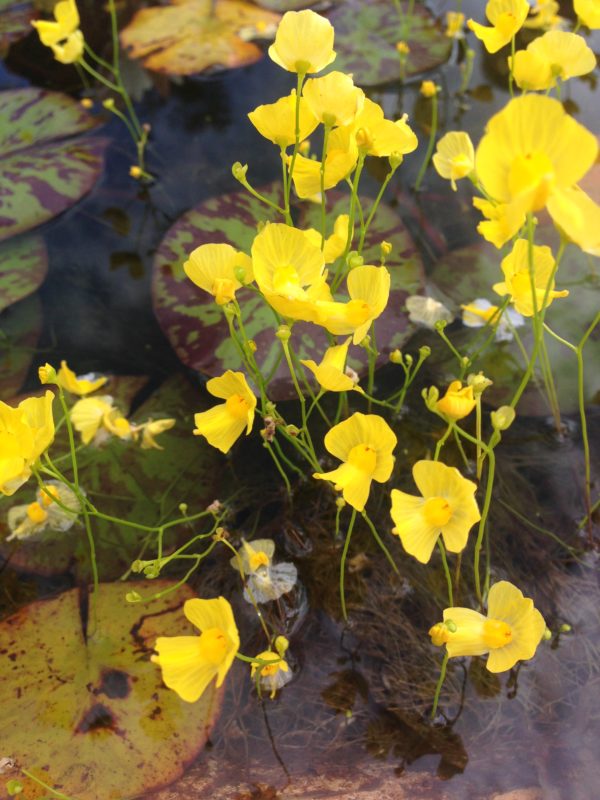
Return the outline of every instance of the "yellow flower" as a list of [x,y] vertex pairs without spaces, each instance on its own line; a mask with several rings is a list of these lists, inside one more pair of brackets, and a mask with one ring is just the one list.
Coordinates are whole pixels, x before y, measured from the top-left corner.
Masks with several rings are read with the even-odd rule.
[[184,614],[189,621],[202,632],[200,636],[159,637],[154,645],[158,655],[152,657],[152,661],[160,666],[164,683],[168,688],[173,689],[185,702],[194,702],[199,699],[213,679],[216,678],[216,688],[221,686],[240,647],[239,636],[231,606],[225,598],[220,597],[212,599],[191,599],[184,603]]
[[214,296],[217,305],[224,305],[234,299],[236,291],[243,285],[252,281],[253,277],[252,261],[249,256],[242,252],[236,250],[229,244],[215,244],[211,243],[200,246],[193,250],[183,267],[186,274],[191,281],[200,288]]
[[538,0],[531,9],[530,15],[526,20],[523,27],[530,29],[552,29],[561,26],[565,20],[558,15],[560,8],[559,3],[554,0]]
[[52,413],[53,392],[47,391],[43,397],[33,397],[22,400],[16,408],[0,401],[0,493],[10,496],[30,477],[33,465],[54,439],[54,423]]
[[52,48],[55,57],[60,63],[68,64],[79,60],[83,53],[84,42],[83,35],[78,29],[80,20],[75,0],[62,0],[54,6],[54,13],[55,21],[35,21],[31,23],[36,29],[43,44]]
[[523,25],[527,17],[530,8],[527,0],[489,0],[486,6],[486,16],[492,27],[486,27],[469,18],[467,23],[469,28],[483,43],[488,52],[494,53],[510,42]]
[[165,418],[158,420],[150,420],[144,424],[132,427],[133,438],[137,440],[140,432],[142,434],[141,449],[156,449],[160,450],[165,449],[157,443],[155,437],[168,430],[174,427],[175,423],[175,419],[171,418]]
[[334,31],[330,21],[310,10],[297,11],[289,11],[284,14],[278,27],[274,43],[269,48],[268,52],[271,59],[280,66],[289,71],[303,74],[320,72],[334,60],[337,54],[333,51]]
[[[296,115],[296,92],[294,91],[289,95],[282,98],[271,104],[261,105],[248,114],[249,119],[261,135],[284,150],[295,143]],[[314,131],[319,122],[305,99],[301,96],[299,112],[299,140],[303,141]]]
[[398,41],[396,44],[396,49],[400,56],[407,56],[410,52],[410,46],[404,41]]
[[451,181],[452,190],[456,191],[456,181],[468,176],[474,172],[475,164],[475,154],[473,145],[468,134],[464,132],[456,132],[452,131],[444,135],[437,143],[436,152],[433,157],[433,165],[440,176]]
[[474,408],[476,404],[473,394],[473,386],[468,386],[462,387],[461,381],[457,380],[450,383],[448,388],[444,397],[437,401],[435,405],[437,411],[443,414],[446,418],[457,421],[469,415]]
[[[346,213],[337,217],[334,225],[333,232],[325,241],[324,246],[322,251],[325,264],[331,264],[345,252],[347,244],[348,234],[349,217]],[[321,233],[315,229],[311,228],[303,231],[308,238],[311,243],[320,249],[321,247]]]
[[491,587],[488,598],[488,616],[470,609],[460,607],[446,608],[443,613],[445,632],[441,633],[441,622],[434,626],[430,631],[434,645],[446,644],[448,657],[489,655],[486,666],[490,672],[497,673],[509,670],[520,660],[527,660],[533,657],[545,631],[545,621],[530,598],[525,598],[519,589],[507,581],[500,581]]
[[87,375],[77,376],[68,366],[65,360],[62,360],[60,369],[56,375],[56,384],[60,386],[68,392],[82,396],[92,393],[104,385],[107,381],[106,377],[95,378],[91,375]]
[[[267,539],[258,539],[251,542],[243,541],[237,555],[230,559],[231,566],[238,571],[246,576],[256,572],[261,567],[270,567],[275,549],[275,544],[273,540]],[[240,560],[242,569],[240,571]]]
[[[7,521],[11,534],[6,540],[10,541],[16,539],[38,540],[40,534],[48,529],[52,531],[65,532],[74,525],[81,510],[81,504],[73,491],[63,484],[57,481],[49,481],[44,484],[44,489],[38,489],[36,495],[36,501],[29,504],[12,507],[8,512]],[[57,504],[55,500],[60,500],[61,506]]]
[[412,470],[414,481],[422,496],[417,497],[393,488],[391,495],[392,504],[391,513],[395,526],[392,532],[398,535],[406,552],[422,563],[428,562],[440,534],[448,552],[460,553],[466,546],[470,529],[481,517],[474,495],[477,488],[476,484],[464,478],[456,468],[447,466],[439,462],[422,460],[415,463]]
[[465,20],[465,16],[462,12],[448,11],[446,14],[446,28],[445,35],[450,38],[458,38],[462,36],[462,31]]
[[57,374],[55,368],[48,363],[46,363],[38,368],[38,376],[41,384],[46,385],[44,384],[56,383],[57,378]]
[[106,437],[108,432],[122,439],[132,439],[132,428],[128,421],[113,404],[113,399],[110,395],[94,397],[86,397],[76,402],[71,409],[70,415],[73,426],[81,435],[83,444],[88,444],[102,433]]
[[[314,317],[314,301],[324,286],[324,258],[320,248],[311,243],[304,232],[287,225],[278,223],[270,223],[255,237],[252,247],[252,259],[255,279],[261,292],[272,307],[284,317],[312,321]],[[312,286],[317,287],[311,292]]]
[[[258,670],[260,677],[260,686],[270,692],[270,698],[273,699],[277,691],[289,682],[292,677],[287,662],[277,653],[270,650],[259,653],[256,657],[257,661],[251,665],[251,676],[253,679]],[[273,662],[265,665],[259,664],[257,660],[269,662]]]
[[588,241],[583,233],[593,222],[593,216],[598,208],[581,190],[573,191],[577,182],[585,175],[595,162],[598,151],[598,143],[594,135],[566,114],[561,103],[553,98],[533,94],[529,94],[512,100],[488,122],[486,131],[477,148],[475,161],[477,174],[487,194],[500,204],[496,211],[492,211],[492,204],[482,200],[476,204],[493,223],[480,223],[478,230],[488,240],[499,246],[516,234],[524,222],[527,213],[539,211],[546,206],[556,225],[565,230],[577,244]]
[[[334,129],[329,135],[324,174],[324,190],[330,189],[348,176],[356,164],[358,156],[358,151],[352,125]],[[321,189],[321,161],[297,155],[294,165],[292,177],[297,195],[301,198],[309,198],[320,193]]]
[[513,70],[514,78],[518,86],[525,90],[544,90],[554,87],[559,79],[563,81],[592,72],[596,66],[596,57],[582,36],[564,31],[549,31],[529,44],[526,50],[518,51],[513,59],[509,57],[509,65]]
[[590,29],[600,29],[600,0],[574,0],[574,9],[577,15],[583,24]]
[[378,267],[370,265],[362,265],[351,270],[347,279],[347,285],[350,298],[349,302],[321,301],[316,304],[318,315],[317,322],[334,335],[345,335],[353,332],[353,344],[359,344],[364,338],[372,322],[380,316],[387,306],[390,289],[390,274],[386,267]]
[[303,90],[303,96],[312,112],[321,123],[330,127],[350,124],[362,108],[365,96],[363,91],[354,84],[351,76],[337,71],[333,71],[322,77],[310,79],[305,83]]
[[383,109],[376,103],[365,97],[363,109],[356,119],[354,126],[357,144],[363,153],[378,157],[388,157],[394,154],[401,156],[414,151],[418,145],[417,137],[407,123],[407,115],[396,121],[385,119]]
[[313,478],[332,481],[336,490],[342,492],[344,500],[358,511],[363,511],[368,497],[372,480],[383,483],[389,479],[393,470],[394,460],[392,453],[397,443],[397,437],[383,418],[377,415],[366,415],[356,412],[348,419],[335,426],[326,434],[324,444],[329,453],[344,462],[339,468],[326,473],[314,473]]
[[568,296],[568,290],[554,291],[554,278],[548,285],[556,264],[550,248],[546,246],[533,246],[533,281],[535,288],[535,309],[532,293],[529,266],[529,242],[524,239],[518,239],[515,243],[512,252],[502,260],[501,265],[505,280],[492,286],[494,291],[502,296],[509,295],[517,311],[524,316],[528,317],[533,316],[535,310],[539,313],[544,307],[544,299],[547,290],[546,308],[550,305],[555,298]]
[[420,92],[422,96],[429,99],[435,96],[438,92],[438,88],[434,81],[426,80],[422,82],[420,88]]
[[206,388],[213,396],[224,399],[225,403],[217,405],[207,411],[195,414],[195,424],[194,435],[203,435],[211,445],[222,452],[227,453],[246,427],[246,435],[250,433],[253,424],[256,404],[256,398],[248,385],[244,373],[227,370],[222,376],[213,378],[207,382]]
[[364,393],[351,377],[346,374],[345,367],[350,340],[350,336],[343,344],[328,348],[321,362],[317,365],[314,360],[300,360],[302,364],[312,372],[323,390],[338,392],[354,390]]

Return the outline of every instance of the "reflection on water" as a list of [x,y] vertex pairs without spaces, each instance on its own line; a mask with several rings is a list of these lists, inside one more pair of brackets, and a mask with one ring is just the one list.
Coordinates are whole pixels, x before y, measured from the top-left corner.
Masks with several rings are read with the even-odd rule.
[[[566,622],[573,628],[540,647],[536,660],[497,678],[486,671],[479,660],[453,660],[435,726],[426,722],[441,655],[428,644],[427,629],[443,607],[444,581],[441,571],[420,569],[397,551],[402,575],[394,576],[371,545],[366,530],[357,532],[348,584],[349,626],[341,625],[337,598],[340,543],[332,540],[333,521],[327,495],[313,488],[290,514],[258,449],[245,444],[224,481],[246,487],[234,533],[250,537],[254,528],[276,540],[279,554],[295,560],[303,587],[273,610],[279,630],[292,637],[290,663],[296,677],[274,701],[258,701],[242,665],[237,664],[228,680],[223,710],[208,747],[180,781],[158,793],[160,800],[197,797],[273,800],[277,798],[488,798],[499,792],[530,787],[520,798],[593,798],[600,784],[598,679],[600,668],[600,598],[594,553],[582,557],[576,524],[582,463],[577,426],[565,441],[556,441],[543,421],[525,421],[508,435],[499,466],[499,502],[492,518],[495,578],[514,580],[537,603],[553,632]],[[148,167],[158,180],[148,188],[137,187],[127,175],[134,154],[117,121],[107,123],[104,134],[112,139],[104,178],[88,198],[44,229],[50,256],[50,274],[39,294],[44,309],[39,351],[48,362],[65,358],[79,370],[148,375],[158,381],[181,370],[152,313],[151,260],[165,232],[178,216],[202,200],[238,189],[228,167],[234,160],[249,164],[254,186],[279,177],[279,157],[268,151],[245,115],[259,103],[271,102],[290,90],[292,79],[266,59],[253,66],[209,79],[170,84],[164,80],[140,94],[139,116],[153,125]],[[448,206],[448,186],[429,170],[421,197],[408,194],[425,149],[426,134],[421,128],[419,153],[408,159],[390,196],[421,248],[434,283],[436,260],[445,252],[474,242],[476,219],[467,196],[459,192]],[[472,91],[459,101],[454,94],[460,82],[459,65],[453,62],[431,76],[442,86],[441,131],[463,128],[477,141],[489,116],[507,100],[504,57],[478,53]],[[193,585],[202,594],[216,587],[238,598],[236,614],[246,637],[241,650],[251,652],[260,639],[255,619],[244,607],[225,558],[210,565],[213,572]],[[595,78],[569,83],[565,94],[572,113],[592,130],[600,130]],[[426,124],[417,82],[370,93],[391,114],[405,112]],[[2,612],[8,613],[31,598],[34,584],[4,567]],[[397,430],[406,448],[398,473],[426,448],[418,422],[408,414]],[[28,56],[29,41],[11,51],[8,66],[41,82],[46,76]],[[42,319],[37,300],[22,303],[22,320],[13,326],[34,334],[22,339],[31,347]],[[364,190],[374,195],[379,176],[375,165]],[[35,358],[23,388],[36,388]],[[567,541],[567,550],[540,530],[548,529]],[[9,71],[0,74],[3,88],[18,82]],[[64,72],[52,70],[50,85],[58,89]],[[437,342],[420,333],[413,348]],[[589,422],[597,438],[600,418],[594,411]],[[479,14],[481,4],[471,0],[464,11]],[[46,583],[36,588],[44,596],[54,590]],[[598,49],[598,33],[590,41]]]

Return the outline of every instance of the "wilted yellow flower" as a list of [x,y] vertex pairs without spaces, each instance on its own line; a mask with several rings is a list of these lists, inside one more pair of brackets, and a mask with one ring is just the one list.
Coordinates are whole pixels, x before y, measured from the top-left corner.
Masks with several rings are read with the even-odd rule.
[[[93,392],[102,387],[107,381],[106,377],[95,378],[92,374],[77,376],[68,366],[66,361],[62,359],[60,368],[55,377],[55,383],[70,393],[84,396]],[[40,368],[40,377],[41,375],[41,370],[46,368]]]
[[350,124],[362,108],[365,96],[363,91],[359,87],[355,86],[351,76],[337,71],[333,71],[324,76],[307,80],[303,89],[303,96],[312,112],[321,123],[330,127]]
[[78,61],[83,54],[84,42],[82,31],[78,30],[80,21],[75,0],[62,0],[54,6],[55,22],[38,20],[31,23],[37,30],[42,44],[52,48],[55,58],[60,62],[66,64]]
[[[81,510],[81,505],[75,493],[67,486],[57,481],[49,481],[44,484],[44,489],[38,488],[36,495],[36,501],[28,504],[12,507],[8,512],[7,521],[11,534],[6,540],[37,540],[46,530],[62,532],[66,532],[74,525]],[[55,500],[59,500],[61,505],[56,504]]]
[[510,42],[523,25],[530,9],[527,0],[489,0],[486,6],[486,16],[492,27],[487,27],[480,24],[471,19],[467,21],[468,28],[483,42],[487,52],[494,53]]
[[279,654],[270,650],[259,653],[256,657],[257,660],[269,662],[274,662],[262,666],[258,661],[251,665],[251,676],[253,679],[258,670],[260,677],[259,681],[261,688],[265,689],[270,692],[270,698],[273,699],[277,691],[285,685],[291,680],[292,676],[287,663]]
[[214,296],[217,305],[224,305],[234,299],[236,291],[243,285],[252,281],[253,277],[252,261],[249,256],[227,244],[215,244],[211,243],[200,246],[193,250],[183,266],[185,273],[192,282],[200,288]]
[[363,391],[345,371],[346,360],[350,341],[350,337],[342,344],[328,348],[319,365],[313,360],[300,360],[302,364],[312,372],[323,390],[338,392],[354,390],[363,393]]
[[239,649],[240,641],[231,606],[225,598],[220,597],[212,599],[196,599],[187,600],[184,605],[184,614],[189,621],[202,632],[200,636],[159,637],[154,645],[158,655],[152,656],[151,660],[160,666],[164,683],[168,688],[173,689],[185,702],[194,702],[200,698],[211,681],[216,678],[216,688],[220,687]]
[[468,176],[474,172],[475,164],[475,154],[472,142],[468,134],[464,132],[456,132],[452,131],[444,135],[437,143],[436,152],[433,156],[433,165],[440,176],[451,181],[452,190],[456,191],[456,181]]
[[420,92],[422,96],[429,99],[435,96],[438,92],[438,88],[434,81],[428,80],[423,80],[420,87]]
[[274,43],[270,46],[268,52],[271,59],[280,66],[289,71],[303,74],[320,72],[334,60],[336,55],[333,50],[334,32],[333,27],[329,21],[311,10],[289,11],[284,14],[278,27]]
[[[333,232],[330,236],[326,238],[322,252],[325,264],[331,264],[344,253],[346,249],[348,236],[349,217],[346,213],[337,217],[334,225]],[[308,238],[311,243],[320,249],[322,240],[321,233],[315,229],[311,228],[303,231]]]
[[486,131],[477,148],[475,161],[477,175],[487,194],[499,204],[496,208],[486,200],[475,203],[489,220],[479,224],[478,231],[498,247],[516,234],[525,221],[526,214],[547,207],[556,225],[561,228],[580,246],[592,247],[599,237],[588,230],[600,213],[600,208],[575,185],[590,169],[597,157],[598,143],[594,135],[568,115],[559,100],[535,94],[529,94],[512,100],[488,122]]
[[[275,549],[275,544],[273,540],[267,539],[258,539],[251,542],[243,540],[242,545],[238,551],[238,555],[231,558],[230,563],[233,568],[241,572],[246,576],[255,572],[261,567],[270,567]],[[240,560],[242,569],[240,571]]]
[[583,24],[590,29],[600,29],[600,0],[574,0],[574,8],[575,12]]
[[546,626],[542,616],[530,598],[525,598],[519,589],[507,581],[500,581],[491,587],[488,598],[488,612],[487,616],[471,609],[455,607],[445,609],[443,615],[446,631],[440,636],[441,622],[434,626],[430,631],[434,645],[446,644],[448,657],[489,655],[486,666],[489,671],[497,673],[511,669],[518,661],[532,658],[543,636]]
[[[332,188],[349,175],[356,164],[358,156],[358,150],[353,132],[353,126],[336,127],[330,134],[325,162],[323,188],[326,190]],[[297,155],[292,176],[296,193],[301,198],[311,198],[321,192],[321,161]]]
[[469,532],[473,525],[480,520],[480,513],[474,495],[477,488],[475,483],[464,478],[456,468],[447,466],[439,462],[422,460],[415,463],[412,470],[413,478],[422,496],[417,497],[393,488],[391,492],[391,515],[395,526],[392,532],[398,535],[406,552],[422,563],[428,562],[440,534],[448,551],[455,553],[461,552],[466,546]]
[[244,576],[245,582],[244,599],[252,604],[259,603],[265,603],[275,600],[291,591],[297,581],[297,570],[294,564],[290,562],[281,562],[273,565],[273,558],[275,547],[273,540],[265,539],[258,539],[251,542],[243,540],[242,545],[237,552],[237,555],[230,559],[230,565]]
[[[506,280],[493,286],[494,291],[503,296],[508,294],[517,311],[524,316],[528,317],[533,316],[535,309],[539,313],[544,307],[548,307],[555,298],[568,296],[568,290],[554,291],[554,278],[548,286],[555,265],[555,261],[550,248],[546,246],[533,246],[533,281],[535,288],[535,308],[531,287],[531,279],[529,267],[529,242],[524,239],[518,239],[515,243],[512,252],[501,261],[501,268]],[[544,306],[544,298],[547,292],[546,306]]]
[[576,34],[557,30],[549,31],[529,44],[527,48],[516,53],[514,59],[508,58],[517,85],[524,90],[544,90],[554,87],[559,79],[563,81],[592,72],[596,66],[596,58],[583,37]]
[[362,265],[351,270],[347,279],[347,287],[350,298],[349,302],[322,301],[316,304],[318,315],[316,321],[334,335],[353,334],[353,344],[359,344],[364,338],[372,322],[382,314],[388,303],[391,279],[387,268],[368,265]]
[[243,373],[227,370],[222,376],[210,379],[205,386],[211,395],[227,401],[204,412],[197,413],[194,418],[196,427],[193,431],[194,435],[203,435],[211,445],[226,454],[246,427],[246,435],[250,433],[253,424],[256,404],[256,399],[249,386]]
[[367,415],[357,412],[348,419],[335,426],[326,434],[324,444],[329,453],[344,462],[339,468],[326,473],[313,473],[314,478],[333,482],[337,491],[341,491],[346,502],[358,511],[363,511],[368,497],[372,480],[382,483],[386,482],[391,475],[394,463],[393,451],[397,443],[397,437],[384,419],[377,415]]
[[114,405],[112,396],[105,395],[94,397],[86,397],[76,402],[71,409],[70,416],[73,427],[81,434],[83,444],[88,444],[102,432],[105,437],[110,434],[122,439],[132,439],[132,429],[129,422]]
[[459,420],[469,415],[474,408],[476,404],[473,394],[473,386],[462,386],[461,381],[457,380],[451,382],[443,398],[439,399],[435,404],[435,408],[447,418],[453,420]]
[[43,397],[33,397],[22,400],[16,408],[0,401],[0,493],[10,496],[30,477],[33,466],[40,456],[49,446],[54,438],[54,423],[52,414],[53,392],[47,391]]
[[155,437],[168,430],[174,427],[176,419],[168,418],[156,420],[151,420],[140,425],[136,425],[132,426],[131,430],[134,440],[137,440],[141,433],[141,449],[156,449],[160,450],[165,449],[156,441]]
[[407,123],[407,115],[396,121],[385,119],[383,109],[376,103],[365,97],[363,109],[356,119],[353,127],[359,149],[365,154],[378,157],[388,157],[394,154],[402,156],[414,151],[418,145],[417,137]]
[[[289,95],[281,98],[274,103],[261,105],[248,114],[249,119],[261,135],[284,150],[295,143],[296,131],[296,94],[295,90]],[[304,141],[315,129],[319,122],[305,99],[301,96],[299,107],[299,141]]]
[[457,38],[462,36],[463,27],[465,22],[465,16],[463,13],[454,11],[448,11],[446,14],[446,28],[445,35],[450,38]]

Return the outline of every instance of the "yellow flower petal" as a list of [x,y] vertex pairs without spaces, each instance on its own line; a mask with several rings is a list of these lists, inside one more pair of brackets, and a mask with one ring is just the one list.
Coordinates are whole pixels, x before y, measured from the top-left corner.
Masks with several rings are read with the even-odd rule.
[[284,14],[278,27],[274,43],[269,48],[269,57],[280,66],[289,71],[302,74],[320,72],[334,60],[336,55],[333,50],[334,30],[330,22],[323,17],[310,10],[297,11],[289,11]]

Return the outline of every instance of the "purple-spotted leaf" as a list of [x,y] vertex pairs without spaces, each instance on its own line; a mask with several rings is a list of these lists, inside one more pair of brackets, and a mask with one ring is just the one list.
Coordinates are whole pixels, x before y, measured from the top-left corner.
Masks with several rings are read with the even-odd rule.
[[43,281],[47,270],[47,251],[43,238],[36,235],[29,235],[12,239],[6,242],[0,243],[0,312],[11,305],[36,291]]
[[20,39],[29,34],[32,30],[30,22],[34,15],[33,3],[23,0],[0,0],[0,57],[4,57],[8,51],[11,43]]
[[132,59],[141,59],[147,69],[172,75],[191,75],[211,69],[223,69],[243,66],[259,60],[263,54],[260,48],[248,40],[258,34],[275,28],[281,16],[241,0],[191,0],[172,0],[171,4],[143,9],[136,14],[130,23],[121,33],[121,43]]
[[[78,589],[71,590],[51,599],[32,603],[0,623],[0,648],[4,665],[0,678],[0,688],[3,700],[0,728],[3,755],[61,794],[80,800],[102,800],[143,795],[176,779],[204,746],[219,709],[222,692],[212,683],[196,703],[186,703],[163,685],[160,669],[149,660],[157,637],[198,634],[182,613],[183,602],[195,595],[186,585],[154,601],[149,596],[172,587],[170,581],[101,584],[95,601]],[[25,788],[22,797],[31,799],[48,793],[17,770],[14,776],[6,772],[0,784],[0,798],[7,799],[6,780],[17,776]],[[140,593],[143,602],[131,604],[124,599],[128,590]]]
[[348,0],[330,14],[329,18],[335,29],[335,48],[337,57],[331,68],[353,74],[355,83],[362,86],[371,86],[398,80],[400,76],[400,66],[396,43],[404,40],[410,48],[405,67],[405,74],[409,76],[431,70],[448,60],[451,50],[451,40],[446,37],[428,9],[421,3],[414,4],[413,14],[408,14],[408,1],[401,2],[402,16],[398,15],[397,4],[388,0],[372,0],[368,3],[358,0]]
[[[191,513],[200,511],[215,499],[215,476],[219,454],[202,439],[193,435],[193,414],[207,408],[207,400],[184,379],[178,376],[169,379],[129,416],[131,421],[140,424],[150,419],[174,418],[176,423],[173,428],[160,434],[156,439],[162,450],[140,448],[140,443],[111,438],[101,448],[91,444],[78,451],[79,476],[81,485],[102,513],[152,526],[181,516],[178,507],[181,502],[187,502]],[[82,525],[78,523],[65,533],[47,531],[42,538],[4,541],[10,533],[7,523],[8,510],[13,506],[33,502],[37,487],[30,481],[11,497],[0,500],[0,555],[10,560],[11,566],[21,571],[45,575],[60,574],[70,570],[89,578],[88,546]],[[92,523],[100,575],[105,580],[119,577],[127,570],[143,548],[148,533],[94,517]],[[144,383],[144,378],[113,377],[97,394],[111,394],[122,413],[128,413],[132,401]],[[164,540],[165,552],[169,552],[190,538],[189,527],[170,528]],[[69,452],[64,425],[50,449],[53,459]],[[147,543],[146,553],[156,552],[154,539]],[[61,468],[70,474],[63,460]],[[59,411],[55,402],[55,417]]]
[[18,394],[30,368],[41,332],[43,321],[41,302],[38,295],[32,295],[19,302],[12,305],[0,313],[0,399],[6,401]]
[[[215,376],[227,369],[239,370],[241,366],[239,355],[228,335],[228,327],[222,310],[214,303],[213,298],[192,284],[183,271],[183,263],[195,247],[210,242],[227,242],[249,254],[258,221],[266,217],[265,207],[246,192],[238,192],[206,201],[182,216],[167,233],[156,254],[153,277],[154,308],[160,324],[181,360],[193,369]],[[388,206],[381,204],[367,236],[363,252],[365,263],[378,264],[380,256],[379,243],[384,240],[392,243],[393,251],[387,262],[392,278],[392,287],[388,307],[376,323],[377,339],[383,357],[392,350],[403,345],[411,331],[406,315],[400,311],[407,295],[419,292],[423,285],[422,263],[411,239],[400,219]],[[274,399],[286,399],[295,396],[286,366],[280,363],[281,345],[274,335],[277,325],[272,311],[257,293],[245,288],[237,293],[247,334],[257,345],[256,357],[265,376],[274,370],[269,392]],[[292,345],[301,358],[313,358],[318,362],[328,344],[324,329],[309,323],[296,323],[293,328]],[[320,206],[305,202],[298,210],[297,223],[298,228],[320,227]],[[334,219],[339,214],[348,212],[348,196],[329,192],[328,219]],[[365,350],[352,348],[349,364],[360,372],[364,372],[366,361]],[[275,203],[282,203],[279,184],[272,184],[260,190]],[[371,200],[364,199],[363,204],[367,214]]]
[[65,95],[33,88],[26,88],[0,92],[0,241],[28,230],[47,221],[70,207],[92,188],[102,168],[102,155],[107,143],[103,139],[68,138],[93,128],[97,123],[76,101]]

